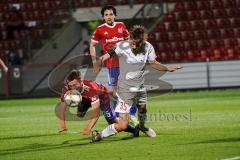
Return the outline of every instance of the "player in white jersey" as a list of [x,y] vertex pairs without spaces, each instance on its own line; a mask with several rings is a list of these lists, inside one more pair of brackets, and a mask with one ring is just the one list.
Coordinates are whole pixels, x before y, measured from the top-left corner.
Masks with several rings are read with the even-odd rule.
[[146,88],[144,88],[144,83],[145,67],[148,62],[154,69],[162,71],[169,71],[171,72],[181,68],[180,66],[166,66],[161,64],[155,60],[156,56],[153,46],[148,42],[146,41],[147,35],[143,26],[135,25],[130,31],[130,39],[125,41],[118,42],[113,50],[99,58],[99,64],[114,55],[118,55],[119,57],[120,76],[119,77],[117,95],[118,93],[118,103],[116,107],[115,111],[120,113],[120,118],[124,119],[121,128],[114,124],[111,124],[100,133],[98,132],[93,132],[93,141],[97,141],[122,131],[128,124],[128,117],[130,106],[134,103],[136,103],[139,110],[138,114],[139,122],[139,129],[143,132],[150,137],[155,137],[156,133],[151,129],[145,126],[146,117],[147,110],[146,105],[147,99]]

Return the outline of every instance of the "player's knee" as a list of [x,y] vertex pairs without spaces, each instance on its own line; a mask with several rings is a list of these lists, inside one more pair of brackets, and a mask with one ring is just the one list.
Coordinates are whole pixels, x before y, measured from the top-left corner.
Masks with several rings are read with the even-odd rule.
[[128,125],[128,121],[124,119],[123,119],[119,121],[119,126],[121,131],[125,131],[123,130],[127,129]]

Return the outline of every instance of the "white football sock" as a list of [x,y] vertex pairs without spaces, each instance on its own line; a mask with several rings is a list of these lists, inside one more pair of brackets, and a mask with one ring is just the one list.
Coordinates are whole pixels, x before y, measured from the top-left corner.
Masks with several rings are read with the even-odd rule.
[[107,126],[101,133],[102,138],[108,137],[117,133],[118,133],[115,128],[114,125],[115,124],[110,124],[112,125]]

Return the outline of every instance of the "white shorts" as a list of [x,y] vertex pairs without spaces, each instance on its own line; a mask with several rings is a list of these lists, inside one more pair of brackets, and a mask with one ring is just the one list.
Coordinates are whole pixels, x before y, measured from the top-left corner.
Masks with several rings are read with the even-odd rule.
[[130,109],[133,103],[137,104],[138,105],[146,105],[147,101],[147,95],[146,90],[139,91],[139,90],[134,91],[127,89],[125,89],[118,87],[118,93],[117,91],[118,101],[115,110],[115,112],[122,113],[130,113]]
[[120,98],[118,96],[118,100],[115,110],[116,113],[126,113],[126,114],[130,113],[130,111],[131,105],[130,105],[126,103]]

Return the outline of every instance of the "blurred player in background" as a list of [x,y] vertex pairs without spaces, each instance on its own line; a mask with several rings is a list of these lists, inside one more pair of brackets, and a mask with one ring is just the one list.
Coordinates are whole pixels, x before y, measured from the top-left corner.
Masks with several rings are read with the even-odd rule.
[[5,73],[8,71],[8,68],[2,60],[0,57],[0,66],[2,66]]
[[130,126],[131,125],[126,126],[122,126],[122,121],[118,119],[116,114],[115,113],[115,108],[114,104],[110,103],[110,96],[109,92],[106,87],[98,83],[85,80],[83,80],[82,81],[78,70],[73,70],[69,75],[67,78],[67,84],[63,87],[62,91],[61,100],[62,101],[61,106],[60,113],[60,117],[59,121],[61,130],[66,130],[65,119],[65,118],[66,104],[64,101],[64,94],[69,91],[73,90],[77,90],[81,93],[82,97],[82,101],[81,104],[78,110],[82,113],[78,113],[82,116],[84,116],[87,111],[91,106],[93,110],[93,114],[92,117],[82,132],[85,135],[89,135],[91,132],[91,130],[95,125],[100,115],[100,111],[102,111],[105,117],[105,118],[109,124],[115,123],[118,128],[127,132],[133,133],[133,135],[138,134],[134,127]]
[[[104,6],[101,11],[101,14],[105,22],[105,23],[97,27],[92,37],[90,45],[90,53],[92,57],[93,66],[95,71],[95,72],[99,72],[100,68],[99,67],[96,63],[96,46],[99,42],[102,47],[103,51],[103,54],[105,54],[109,51],[114,48],[115,44],[120,41],[122,41],[128,39],[129,35],[129,33],[124,23],[122,22],[115,22],[115,18],[117,14],[115,7],[108,5],[109,6]],[[112,56],[112,57],[107,60],[106,60],[105,64],[108,69],[108,83],[112,88],[113,96],[116,97],[117,85],[119,73],[119,61],[118,56]],[[130,111],[132,123],[136,125],[138,122],[136,117],[135,116],[137,109],[135,105],[134,104]]]
[[[138,128],[148,136],[151,137],[155,137],[156,135],[155,131],[145,126],[145,122],[147,117],[147,110],[146,106],[147,102],[147,96],[146,89],[144,86],[145,67],[148,62],[154,69],[162,71],[169,71],[171,72],[181,68],[182,67],[176,66],[166,66],[161,64],[155,60],[156,56],[153,46],[147,41],[147,34],[144,27],[136,25],[130,30],[130,39],[128,40],[119,42],[113,50],[99,58],[98,64],[100,64],[112,56],[119,55],[120,73],[117,93],[118,97],[118,103],[114,112],[118,112],[125,127],[128,123],[128,115],[130,111],[130,107],[133,103],[137,104],[139,112],[138,114],[139,122]],[[116,129],[115,124],[111,124],[100,133],[96,132],[92,134],[93,141],[97,141],[103,138],[108,137],[121,131]]]

